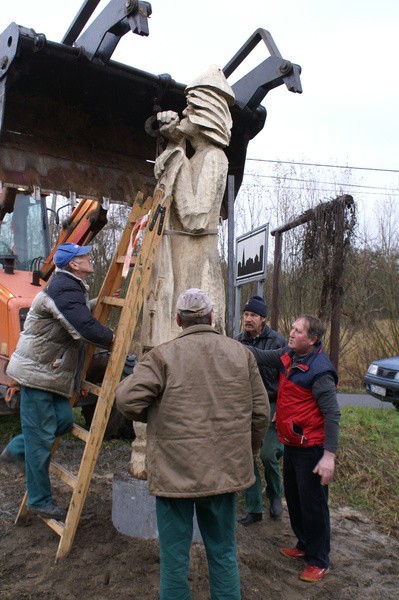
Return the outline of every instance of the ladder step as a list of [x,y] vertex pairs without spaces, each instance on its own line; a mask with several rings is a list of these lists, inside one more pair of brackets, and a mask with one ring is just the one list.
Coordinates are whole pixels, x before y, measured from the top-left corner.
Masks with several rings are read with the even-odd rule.
[[[124,264],[125,260],[125,256],[121,256],[121,255],[117,257],[115,261],[118,264]],[[131,260],[130,265],[132,268],[135,264],[134,259],[136,257],[132,257]]]
[[74,423],[72,429],[70,433],[76,437],[80,439],[85,442],[87,442],[89,436],[89,432],[85,429],[75,423]]
[[115,297],[111,296],[104,296],[101,300],[102,304],[104,304],[118,307],[122,308],[124,306],[125,300],[125,299]]
[[50,466],[50,472],[58,476],[58,477],[72,488],[75,488],[77,480],[76,476],[61,465],[55,462],[51,461]]
[[54,519],[48,519],[41,517],[40,517],[45,523],[61,537],[64,533],[65,529],[65,525],[63,522],[57,521]]
[[81,380],[81,390],[82,390],[88,393],[92,393],[98,396],[99,396],[101,391],[101,387],[94,384],[85,380]]

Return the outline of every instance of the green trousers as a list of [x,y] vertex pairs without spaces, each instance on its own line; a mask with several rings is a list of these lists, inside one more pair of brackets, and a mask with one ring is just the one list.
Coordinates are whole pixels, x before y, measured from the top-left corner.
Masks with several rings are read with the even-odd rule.
[[21,405],[20,410],[22,433],[11,440],[7,447],[7,451],[15,460],[25,461],[26,469],[26,479],[28,499],[27,503],[28,507],[44,507],[53,502],[50,482],[49,469],[52,447],[56,437],[70,431],[73,425],[73,411],[68,399],[60,395],[42,390],[29,388],[21,385]]
[[192,540],[194,507],[207,556],[211,596],[211,600],[240,600],[240,584],[236,552],[236,495],[232,493],[205,497],[176,499],[172,498],[156,497],[156,508],[160,553],[160,600],[191,600],[191,595],[188,581],[190,545]]
[[[260,455],[265,470],[266,490],[266,496],[271,501],[282,496],[282,480],[280,466],[280,460],[284,452],[284,445],[279,441],[275,425],[271,420],[275,411],[275,403],[271,403],[270,408],[270,425],[265,435]],[[258,468],[254,460],[254,471],[256,479],[255,483],[244,492],[246,511],[253,513],[261,513],[263,509],[262,484]]]

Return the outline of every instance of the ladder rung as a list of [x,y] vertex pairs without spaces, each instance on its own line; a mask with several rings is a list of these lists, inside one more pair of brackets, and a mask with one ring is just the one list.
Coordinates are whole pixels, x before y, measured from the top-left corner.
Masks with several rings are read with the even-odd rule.
[[104,296],[101,300],[102,304],[110,305],[123,308],[125,301],[125,299],[115,297],[111,296]]
[[[125,256],[121,256],[121,255],[117,257],[115,261],[118,264],[124,264],[125,260]],[[130,267],[131,266],[132,268],[135,264],[134,260],[135,258],[136,257],[131,257]]]
[[95,394],[95,395],[99,396],[101,391],[101,387],[97,386],[94,384],[85,380],[81,380],[81,389],[86,392]]
[[70,433],[76,437],[80,439],[85,442],[87,442],[89,434],[89,432],[85,429],[75,423],[74,423],[72,429]]
[[58,463],[51,461],[50,468],[51,472],[56,475],[62,480],[66,483],[72,488],[76,487],[75,486],[77,481],[77,477],[72,473]]
[[52,529],[61,537],[64,533],[65,529],[65,525],[63,522],[57,521],[54,519],[48,519],[41,517],[42,520],[45,521],[48,526]]

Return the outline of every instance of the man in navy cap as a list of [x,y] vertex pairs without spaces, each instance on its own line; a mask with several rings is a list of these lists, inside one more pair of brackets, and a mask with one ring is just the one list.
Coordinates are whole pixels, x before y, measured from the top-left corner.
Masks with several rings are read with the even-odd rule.
[[20,410],[22,433],[11,440],[1,455],[1,462],[25,467],[28,497],[27,504],[28,510],[43,517],[64,520],[66,511],[53,503],[49,474],[51,449],[56,437],[71,430],[73,423],[73,412],[69,400],[77,383],[84,357],[84,341],[106,348],[112,344],[114,337],[112,330],[98,322],[91,313],[86,280],[94,271],[90,256],[91,246],[81,246],[72,242],[59,245],[54,255],[56,270],[46,286],[34,299],[28,314],[16,348],[11,357],[6,373],[20,384],[21,406]]
[[[270,416],[269,427],[265,435],[260,455],[265,470],[266,490],[266,495],[269,501],[269,513],[272,519],[280,519],[282,512],[282,480],[279,461],[283,454],[283,445],[278,438],[273,417],[276,409],[276,405],[279,371],[275,368],[259,366],[261,376],[269,397],[270,409]],[[262,297],[256,295],[249,298],[243,309],[243,323],[244,331],[239,334],[236,339],[247,345],[264,350],[275,349],[285,347],[287,343],[284,337],[279,333],[273,330],[266,324],[267,310],[267,305]],[[243,525],[247,526],[258,521],[262,520],[263,501],[262,496],[262,485],[255,459],[254,468],[256,480],[254,485],[244,491],[246,513],[237,520]]]

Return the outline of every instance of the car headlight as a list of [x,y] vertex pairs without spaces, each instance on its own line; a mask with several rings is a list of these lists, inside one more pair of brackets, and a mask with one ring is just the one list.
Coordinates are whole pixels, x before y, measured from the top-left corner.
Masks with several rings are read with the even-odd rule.
[[373,375],[376,375],[378,371],[378,366],[374,364],[371,364],[368,368],[367,372]]

